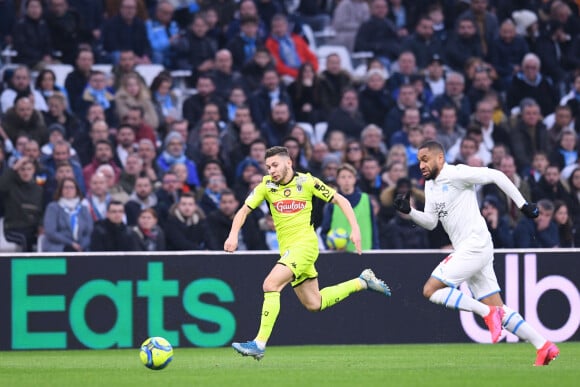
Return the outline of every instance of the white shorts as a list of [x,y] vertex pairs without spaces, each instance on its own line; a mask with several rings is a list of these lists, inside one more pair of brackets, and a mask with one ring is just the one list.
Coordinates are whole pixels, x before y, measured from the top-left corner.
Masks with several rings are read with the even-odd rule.
[[493,267],[493,247],[481,250],[456,250],[444,259],[433,271],[431,276],[452,287],[458,287],[461,283],[466,282],[474,297],[479,300],[501,291]]

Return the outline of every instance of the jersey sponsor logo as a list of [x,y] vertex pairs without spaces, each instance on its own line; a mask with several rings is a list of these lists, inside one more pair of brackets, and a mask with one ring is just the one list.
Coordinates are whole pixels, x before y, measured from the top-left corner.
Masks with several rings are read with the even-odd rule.
[[446,209],[446,203],[444,202],[440,202],[442,203],[435,203],[435,208],[439,219],[445,218],[448,214],[448,212]]
[[275,209],[280,213],[294,213],[298,212],[302,210],[306,207],[306,202],[297,200],[281,200],[273,203]]
[[322,183],[318,179],[314,179],[315,183],[314,182],[314,187],[322,193],[323,197],[327,198],[328,199],[330,195],[330,190]]

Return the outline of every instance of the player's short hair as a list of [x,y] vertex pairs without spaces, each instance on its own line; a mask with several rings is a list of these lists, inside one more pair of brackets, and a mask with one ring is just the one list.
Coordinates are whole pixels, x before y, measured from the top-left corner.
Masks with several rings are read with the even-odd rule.
[[285,157],[290,157],[287,148],[282,146],[274,146],[266,150],[265,159],[278,155]]
[[426,142],[419,147],[419,150],[423,149],[427,149],[432,152],[440,152],[444,154],[445,154],[444,148],[443,147],[439,142],[430,140]]

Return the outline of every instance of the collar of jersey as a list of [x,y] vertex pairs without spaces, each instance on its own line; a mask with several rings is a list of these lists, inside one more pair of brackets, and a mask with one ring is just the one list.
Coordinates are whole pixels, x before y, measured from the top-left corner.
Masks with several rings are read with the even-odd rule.
[[281,184],[280,182],[279,186],[286,186],[291,183],[294,179],[294,178],[298,176],[298,174],[295,170],[294,173],[291,179],[288,183],[285,184]]

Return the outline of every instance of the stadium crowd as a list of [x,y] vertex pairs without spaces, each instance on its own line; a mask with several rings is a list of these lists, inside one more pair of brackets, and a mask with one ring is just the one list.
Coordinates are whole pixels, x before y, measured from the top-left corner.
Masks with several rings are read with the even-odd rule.
[[[429,234],[392,206],[396,195],[410,191],[416,209],[424,204],[423,179],[418,166],[417,149],[425,140],[437,140],[445,147],[447,162],[489,167],[503,171],[529,201],[538,202],[540,217],[528,220],[494,184],[477,188],[478,199],[496,248],[580,247],[580,162],[578,158],[580,123],[580,0],[437,0],[325,0],[313,1],[251,0],[4,0],[0,2],[0,43],[3,52],[0,73],[0,241],[15,244],[23,251],[119,251],[222,250],[235,212],[266,173],[263,157],[268,146],[287,146],[297,172],[309,172],[336,188],[352,203],[364,233],[363,249],[446,248],[450,242],[441,226]],[[277,249],[276,235],[266,203],[252,213],[241,231],[240,249],[257,250]],[[324,246],[328,232],[345,223],[333,206],[315,200],[312,221]],[[58,69],[69,68],[61,83]]]

